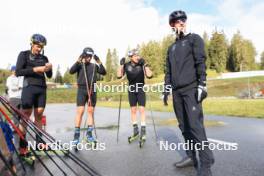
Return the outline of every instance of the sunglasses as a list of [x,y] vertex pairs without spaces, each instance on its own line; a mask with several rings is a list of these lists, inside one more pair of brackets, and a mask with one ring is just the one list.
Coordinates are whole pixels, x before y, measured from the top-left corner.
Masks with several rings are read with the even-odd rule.
[[186,19],[177,19],[179,20],[175,20],[174,23],[181,23],[179,22],[185,23],[186,21]]

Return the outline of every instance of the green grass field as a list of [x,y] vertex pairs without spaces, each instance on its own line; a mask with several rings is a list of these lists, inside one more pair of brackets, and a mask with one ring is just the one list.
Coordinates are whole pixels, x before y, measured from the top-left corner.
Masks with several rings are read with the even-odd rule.
[[[203,106],[205,115],[206,114],[219,115],[230,116],[245,117],[264,118],[264,99],[249,99],[251,100],[243,99],[231,99],[213,98],[209,98],[204,101]],[[149,101],[146,106],[149,111],[151,105],[152,110],[158,111],[171,112],[173,111],[172,103],[173,102],[169,101],[169,106],[164,106],[162,101],[151,101],[151,104]],[[98,101],[97,105],[99,106],[108,107],[113,107],[118,108],[120,102],[116,101],[106,102]],[[122,107],[125,108],[129,108],[129,105],[127,101],[123,101],[125,102],[122,102]]]

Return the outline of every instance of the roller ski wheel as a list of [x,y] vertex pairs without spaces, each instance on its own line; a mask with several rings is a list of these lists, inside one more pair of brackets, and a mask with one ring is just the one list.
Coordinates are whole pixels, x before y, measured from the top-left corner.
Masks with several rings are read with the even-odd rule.
[[88,143],[86,144],[90,145],[94,150],[97,146],[98,141],[92,137],[88,138],[84,138],[83,140],[83,143]]
[[58,156],[56,155],[61,156],[67,156],[69,155],[69,151],[67,150],[37,150],[35,151],[36,155],[41,156],[47,156],[47,154],[51,156]]
[[21,157],[22,161],[26,163],[28,165],[32,167],[34,167],[35,161],[35,159],[36,161],[35,156],[33,156],[31,152],[29,152],[25,155],[22,155]]
[[138,139],[139,135],[140,134],[135,134],[137,135],[129,136],[128,138],[128,142],[129,144]]
[[[80,142],[80,140],[78,139],[74,139],[72,142],[74,146],[74,151],[77,152],[78,152],[78,150],[77,146]],[[69,153],[69,152],[68,151],[68,153]]]
[[143,137],[140,137],[139,143],[139,147],[142,148],[143,148],[144,144],[146,141],[146,136],[141,136]]

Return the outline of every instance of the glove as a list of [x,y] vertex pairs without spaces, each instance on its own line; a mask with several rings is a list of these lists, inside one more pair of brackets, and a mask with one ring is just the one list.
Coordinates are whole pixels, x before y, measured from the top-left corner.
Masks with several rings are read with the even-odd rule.
[[99,62],[100,60],[98,56],[96,55],[93,56],[96,62]]
[[207,96],[207,90],[206,86],[199,85],[197,89],[197,99],[198,103],[201,103]]
[[170,93],[168,92],[163,92],[163,100],[164,106],[168,106],[168,97]]
[[121,66],[125,64],[125,62],[126,58],[124,57],[120,60],[120,64]]
[[138,62],[139,65],[144,66],[145,62],[146,61],[142,58],[140,58]]

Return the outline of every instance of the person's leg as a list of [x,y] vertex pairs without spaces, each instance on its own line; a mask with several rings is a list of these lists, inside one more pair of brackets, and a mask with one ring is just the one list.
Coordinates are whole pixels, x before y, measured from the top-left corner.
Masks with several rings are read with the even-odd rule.
[[88,126],[94,126],[94,107],[90,106],[86,107],[88,108]]
[[87,109],[88,111],[87,110],[88,114],[88,126],[94,126],[94,111],[96,104],[96,92],[93,92],[90,96],[90,98],[88,95],[88,105]]
[[[29,119],[32,113],[32,110],[34,98],[34,90],[30,87],[32,86],[28,86],[23,88],[21,100],[22,104],[22,108],[24,113],[28,119]],[[19,129],[20,129],[24,136],[24,140],[20,138],[19,141],[19,151],[21,155],[26,155],[28,152],[27,148],[28,144],[26,138],[26,131],[27,125],[22,119],[19,125]]]
[[[177,91],[173,91],[172,93],[173,97],[173,106],[179,126],[180,129],[184,138],[185,142],[188,142],[189,138],[188,122],[186,118],[186,113],[184,108],[184,104],[182,95]],[[187,156],[185,157],[180,161],[175,163],[175,166],[180,168],[184,167],[193,166],[193,164],[196,168],[198,165],[195,152],[191,150],[186,150],[185,152]]]
[[[36,124],[37,128],[42,129],[42,119],[43,113],[45,109],[46,103],[46,88],[45,88],[38,86],[34,86],[35,92],[36,93],[34,97],[34,110],[35,126]],[[37,135],[36,133],[36,143],[39,144],[37,143],[45,144],[45,142],[46,141],[42,140],[42,133],[40,132],[39,131]]]
[[[42,129],[42,121],[41,121],[44,110],[44,107],[36,107],[38,108],[34,108],[34,114],[35,122],[34,122],[36,126],[40,129]],[[42,139],[42,133],[40,132],[37,133],[35,137],[36,137],[36,142],[37,144],[42,143],[40,144],[45,144],[45,143]]]
[[145,113],[146,97],[145,92],[141,91],[143,92],[139,92],[137,95],[137,102],[139,106],[139,110],[141,118],[141,126],[146,126],[146,118]]
[[130,104],[131,112],[131,121],[133,125],[137,125],[137,119],[136,115],[137,111],[137,97],[135,93],[133,92],[128,92],[129,104]]
[[[24,137],[24,139],[20,138],[19,139],[19,150],[20,154],[24,156],[25,155],[28,153],[27,147],[28,145],[28,143],[26,139],[26,129],[24,128],[27,128],[27,124],[23,121],[21,121],[19,125],[19,128],[22,133]],[[26,116],[26,118],[28,118],[29,119],[32,113],[32,109],[24,109],[23,111]]]
[[35,124],[38,128],[42,129],[42,122],[41,121],[44,110],[44,107],[36,107],[38,108],[34,108],[34,112]]
[[137,136],[139,133],[138,125],[137,122],[137,116],[136,118],[137,112],[137,107],[136,106],[132,106],[131,109],[131,120],[133,127],[133,136]]
[[137,98],[134,92],[128,92],[128,97],[130,106],[131,114],[131,121],[133,128],[133,135],[129,137],[129,142],[131,137],[132,140],[135,136],[137,138],[139,135],[139,131],[137,121],[137,105],[136,107],[137,103]]
[[133,125],[136,124],[137,124],[137,116],[136,118],[137,114],[137,107],[136,106],[132,106],[131,109],[131,121]]
[[92,133],[94,129],[94,108],[95,107],[91,106],[86,107],[88,108],[88,124],[86,136],[87,136],[88,141],[92,142],[96,139],[94,139]]
[[73,141],[77,143],[79,142],[80,134],[80,128],[82,120],[82,117],[84,113],[85,107],[86,106],[77,106],[76,114],[75,119],[75,126],[74,133],[74,137]]
[[[196,94],[196,89],[192,89],[185,93],[184,100],[184,105],[187,115],[188,123],[189,121],[190,135],[191,139],[196,143],[202,144],[203,142],[208,144],[208,142],[203,122],[204,117],[203,116],[202,105],[197,102],[195,94]],[[201,168],[205,168],[206,170],[210,169],[211,166],[214,162],[214,158],[213,153],[209,148],[208,146],[205,146],[204,149],[199,151],[199,157],[201,164]]]
[[139,110],[141,118],[141,126],[146,126],[146,121],[145,108],[144,106],[139,106]]
[[73,142],[77,144],[79,142],[80,134],[80,127],[82,122],[82,118],[85,110],[85,106],[87,99],[87,94],[85,90],[86,89],[78,88],[77,93],[76,101],[77,105],[77,107],[75,119],[75,127],[74,134],[74,138]]
[[77,106],[76,114],[75,119],[75,126],[76,128],[80,128],[82,120],[82,117],[84,113],[85,107],[86,106]]

